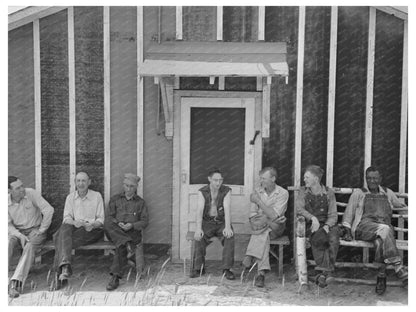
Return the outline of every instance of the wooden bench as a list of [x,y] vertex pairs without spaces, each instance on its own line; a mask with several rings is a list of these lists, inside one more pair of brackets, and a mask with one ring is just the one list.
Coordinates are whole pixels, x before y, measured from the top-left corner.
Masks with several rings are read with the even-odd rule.
[[[380,264],[369,262],[369,250],[374,247],[374,243],[360,240],[346,241],[340,238],[340,246],[345,246],[362,248],[362,262],[336,262],[335,267],[367,268],[379,268]],[[397,213],[404,210],[407,211],[407,208],[393,208],[393,213],[392,218],[397,220],[398,225],[393,227],[396,233],[396,245],[403,257],[403,251],[408,249],[408,242],[403,235],[409,231],[405,226],[405,222],[404,218],[408,216]],[[296,270],[301,284],[307,283],[307,278],[306,265],[305,263],[300,263],[299,254],[307,255],[305,250],[304,252],[297,250],[298,254],[296,258],[297,265]],[[306,222],[304,216],[295,217],[295,241],[299,238],[305,237]],[[339,202],[338,199],[336,203],[337,207],[339,220],[340,225],[342,222],[342,217],[348,202]],[[332,187],[336,195],[350,195],[355,190],[352,188],[342,188]],[[368,281],[364,280],[341,278],[335,278],[339,281],[346,281],[368,283]],[[296,192],[299,191],[299,187],[290,186],[287,190]],[[404,193],[395,193],[400,198],[407,199],[408,195]],[[307,260],[305,255],[305,258],[308,265],[316,265],[315,261],[311,260]],[[295,204],[294,207],[294,215],[297,215]],[[387,266],[388,269],[392,269],[394,266]]]
[[[115,250],[115,246],[112,242],[102,240],[104,241],[99,241],[92,244],[82,246],[78,247],[77,248],[72,250],[72,254],[75,254],[75,250],[103,250],[106,252],[108,252],[112,250]],[[54,242],[50,240],[45,243],[42,248],[36,255],[35,260],[35,264],[40,264],[41,262],[42,255],[43,255],[48,252],[55,249],[55,247],[53,243]]]
[[[270,241],[270,246],[279,246],[279,252],[278,250],[279,256],[270,248],[269,252],[278,262],[278,277],[282,277],[283,273],[283,247],[286,245],[290,245],[290,242],[288,236],[284,236]],[[190,273],[193,269],[194,258],[193,260],[195,247],[194,235],[194,231],[188,231],[186,237],[187,241],[191,242],[190,257],[191,264],[190,267]],[[250,238],[250,234],[234,234],[235,239],[239,240],[243,240],[248,242]]]

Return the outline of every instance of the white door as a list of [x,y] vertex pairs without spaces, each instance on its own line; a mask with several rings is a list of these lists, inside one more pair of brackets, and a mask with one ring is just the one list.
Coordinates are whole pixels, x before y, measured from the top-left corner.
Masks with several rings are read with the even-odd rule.
[[[259,169],[261,155],[254,155],[261,145],[261,135],[250,145],[256,131],[256,102],[254,98],[213,98],[181,97],[180,142],[180,163],[181,169],[179,234],[180,254],[181,259],[190,258],[190,246],[186,239],[187,231],[194,231],[196,222],[197,196],[199,189],[208,183],[207,177],[209,171],[213,168],[218,168],[222,171],[224,179],[223,183],[232,188],[231,207],[231,220],[235,233],[249,233],[248,214],[250,203],[249,197],[253,189],[253,180]],[[208,246],[206,259],[217,260],[221,259],[222,249],[217,239]],[[247,242],[236,241],[235,250],[235,260],[241,260],[244,254]]]

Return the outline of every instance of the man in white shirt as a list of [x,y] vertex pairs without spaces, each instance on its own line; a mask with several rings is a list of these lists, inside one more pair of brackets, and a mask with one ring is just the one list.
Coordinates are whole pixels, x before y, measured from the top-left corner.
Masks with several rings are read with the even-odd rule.
[[289,196],[288,191],[276,184],[276,178],[277,174],[275,169],[271,167],[265,167],[259,172],[260,182],[260,186],[255,189],[250,198],[252,203],[250,210],[250,222],[252,230],[252,234],[246,252],[246,256],[243,261],[243,265],[247,271],[252,266],[253,260],[257,263],[258,274],[255,280],[255,286],[260,287],[264,287],[265,273],[270,270],[269,255],[270,245],[270,239],[275,239],[281,236],[284,232],[286,219],[284,215],[286,211]]
[[8,201],[8,254],[9,266],[16,247],[21,246],[23,251],[15,271],[11,279],[11,283],[9,291],[9,296],[16,299],[22,291],[22,284],[26,279],[35,257],[35,252],[40,249],[46,238],[46,232],[50,225],[54,210],[52,206],[38,193],[33,189],[29,188],[25,188],[22,182],[19,178],[12,176],[8,176],[8,190],[9,194]]
[[103,200],[100,193],[89,189],[91,182],[87,173],[83,172],[79,172],[75,177],[76,191],[68,195],[66,199],[63,218],[63,222],[60,228],[54,235],[55,252],[54,267],[56,274],[56,290],[66,286],[68,278],[72,275],[71,260],[71,252],[73,248],[94,243],[103,237],[104,211]]

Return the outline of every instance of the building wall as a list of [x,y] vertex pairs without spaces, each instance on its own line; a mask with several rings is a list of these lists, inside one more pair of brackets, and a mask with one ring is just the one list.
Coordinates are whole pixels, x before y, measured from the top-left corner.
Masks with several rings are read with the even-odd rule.
[[111,147],[110,162],[110,170],[111,174],[110,185],[110,196],[117,194],[123,190],[122,185],[124,173],[135,173],[137,169],[137,70],[135,65],[137,62],[137,11],[136,7],[110,7],[110,14],[110,104],[111,102],[110,115],[111,122],[110,143]]
[[35,188],[35,135],[34,131],[35,127],[34,120],[34,83],[33,78],[34,74],[33,55],[33,33],[31,25],[26,25],[9,32],[8,40],[9,46],[9,56],[14,56],[8,58],[8,122],[9,126],[8,133],[8,174],[20,177],[27,187]]
[[[335,121],[334,168],[334,185],[360,187],[363,181],[365,109],[368,32],[368,7],[339,7]],[[69,126],[67,10],[40,19],[41,79],[42,190],[45,196],[56,208],[55,223],[59,225],[65,198],[69,191]],[[104,184],[103,39],[103,7],[75,7],[76,141],[76,170],[85,170],[92,176],[94,189],[103,192]],[[111,164],[110,195],[120,192],[124,172],[136,172],[137,166],[137,7],[110,7],[110,22]],[[373,143],[373,162],[383,164],[386,185],[397,191],[400,126],[401,78],[403,21],[378,11],[377,18]],[[282,76],[272,78],[270,138],[263,139],[263,166],[275,166],[278,172],[278,183],[285,187],[293,185],[294,159],[298,18],[299,7],[274,7],[266,7],[265,42],[287,42],[288,84]],[[330,7],[306,7],[306,18],[302,146],[302,168],[311,163],[326,167],[326,153],[330,16]],[[171,244],[172,184],[172,141],[165,139],[163,111],[159,102],[158,89],[151,77],[144,80],[144,196],[149,208],[151,222],[145,233],[145,243]],[[32,24],[9,31],[9,173],[23,176],[27,185],[34,186],[34,171],[33,44]],[[258,7],[224,7],[223,41],[245,42],[257,41]],[[216,41],[216,7],[183,7],[183,39],[190,41]],[[144,7],[144,51],[152,41],[175,41],[175,7]],[[242,91],[256,91],[256,77],[239,78],[225,78],[225,90]],[[180,89],[217,90],[218,78],[212,86],[207,78],[190,78],[180,78]],[[289,209],[289,220],[293,220],[293,212]]]
[[68,17],[66,11],[62,11],[44,18],[40,20],[40,52],[41,74],[41,131],[42,163],[42,192],[45,198],[55,209],[50,232],[57,230],[62,222],[65,199],[70,189],[69,156],[69,118],[68,61],[68,26],[67,21]]

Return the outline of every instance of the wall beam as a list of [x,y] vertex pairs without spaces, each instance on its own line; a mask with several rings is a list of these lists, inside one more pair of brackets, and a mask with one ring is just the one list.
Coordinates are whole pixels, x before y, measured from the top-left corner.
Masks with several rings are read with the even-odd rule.
[[137,84],[137,175],[141,178],[141,182],[138,187],[137,192],[139,196],[143,196],[143,187],[144,179],[143,175],[144,169],[143,170],[144,163],[143,159],[144,143],[144,124],[143,126],[144,118],[144,78],[138,75],[139,71],[139,66],[143,63],[144,59],[143,49],[144,35],[143,6],[139,6],[137,9],[137,73],[138,77]]
[[103,28],[104,66],[104,203],[108,203],[110,199],[111,163],[111,126],[110,111],[111,113],[110,104],[111,99],[110,96],[110,83],[111,79],[110,72],[110,7],[104,5],[103,18]]
[[176,40],[182,40],[183,38],[183,30],[182,13],[182,6],[176,6]]
[[404,194],[406,187],[406,166],[407,144],[408,103],[408,22],[406,19],[404,22],[404,31],[403,52],[403,56],[402,85],[401,108],[401,118],[400,141],[400,149],[399,182],[399,192]]
[[69,6],[68,11],[68,74],[69,86],[68,84],[69,98],[69,137],[70,142],[69,155],[70,181],[70,192],[75,192],[75,183],[74,181],[76,173],[76,113],[75,90],[75,59],[74,26],[74,8]]
[[327,156],[326,179],[326,185],[332,188],[333,184],[333,174],[334,152],[334,134],[335,112],[336,81],[336,66],[337,44],[337,37],[338,15],[338,6],[331,6],[331,21],[330,44],[329,76],[328,101],[328,114],[327,137]]
[[264,41],[265,39],[265,6],[259,6],[258,9],[258,40],[260,41]]
[[217,6],[217,41],[222,41],[223,39],[223,7],[221,6]]
[[368,52],[367,67],[367,81],[366,104],[365,131],[365,137],[364,160],[364,183],[366,187],[365,173],[365,169],[371,165],[372,151],[372,138],[373,116],[373,103],[374,81],[374,74],[375,52],[376,19],[376,10],[374,7],[370,7],[369,18]]
[[33,33],[34,55],[34,109],[35,117],[34,115],[35,127],[35,188],[40,194],[42,191],[42,166],[41,133],[41,83],[40,60],[40,36],[39,19],[33,20]]

